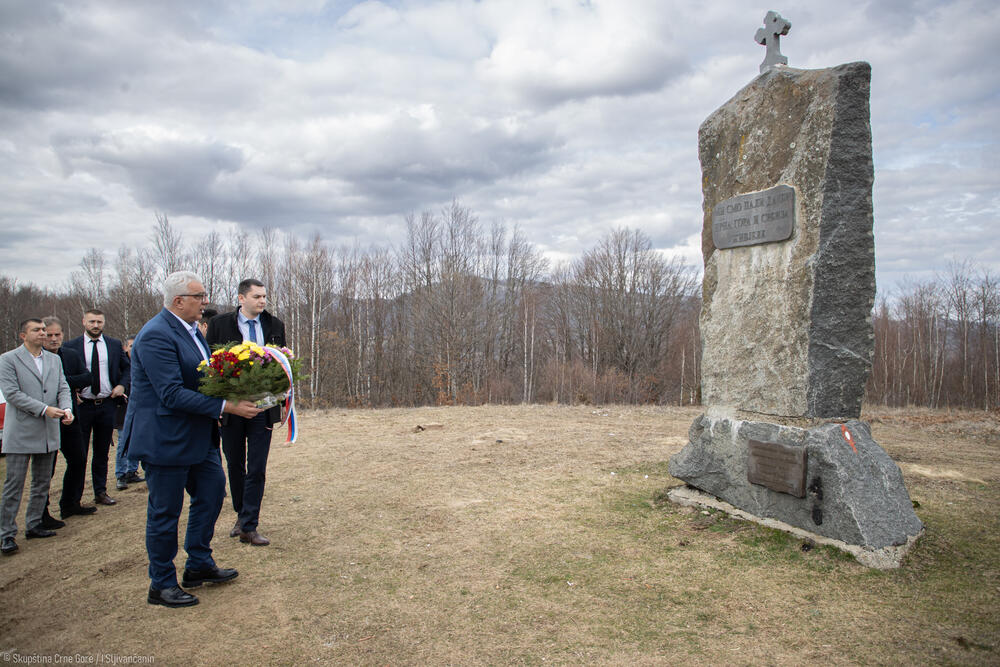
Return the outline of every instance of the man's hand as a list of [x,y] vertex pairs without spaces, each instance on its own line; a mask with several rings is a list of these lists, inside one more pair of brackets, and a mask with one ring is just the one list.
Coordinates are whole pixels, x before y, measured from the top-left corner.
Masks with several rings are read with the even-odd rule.
[[60,419],[64,418],[67,411],[51,406],[47,406],[45,410],[45,416],[51,418],[56,419],[56,418]]
[[125,390],[124,386],[120,385],[116,385],[113,389],[111,393],[111,398],[115,398],[123,396],[125,394]]
[[74,415],[71,410],[66,410],[62,419],[61,420],[62,424],[67,425],[72,424],[74,420]]
[[233,401],[225,400],[224,412],[236,415],[248,419],[252,418],[262,411],[257,408],[253,402],[246,400],[241,400],[235,403]]

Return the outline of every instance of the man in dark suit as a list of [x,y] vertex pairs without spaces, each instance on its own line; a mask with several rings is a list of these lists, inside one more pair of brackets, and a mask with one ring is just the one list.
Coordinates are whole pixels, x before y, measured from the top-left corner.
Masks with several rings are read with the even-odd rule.
[[[66,462],[66,468],[63,479],[60,506],[62,519],[74,515],[86,516],[96,512],[96,506],[81,506],[81,496],[86,474],[86,457],[78,419],[69,424],[60,424],[60,449]],[[45,349],[56,354],[61,358],[65,378],[74,397],[74,413],[76,409],[75,392],[91,384],[91,374],[77,354],[63,346],[63,330],[61,321],[57,316],[43,317],[46,333]],[[41,526],[48,529],[61,528],[66,524],[49,516],[47,503]],[[55,460],[53,460],[53,473],[55,466]]]
[[93,452],[91,464],[92,485],[96,504],[113,505],[117,502],[107,495],[108,455],[114,430],[116,403],[123,401],[130,385],[130,362],[124,351],[120,340],[103,335],[105,320],[104,314],[96,309],[89,309],[83,316],[84,335],[71,340],[64,345],[85,360],[85,365],[92,373],[91,385],[80,390],[78,410],[85,455],[93,438]]
[[204,583],[223,583],[239,576],[235,569],[220,569],[213,560],[210,544],[223,499],[225,483],[219,452],[212,444],[212,425],[226,412],[250,419],[260,412],[250,401],[226,401],[199,393],[200,363],[209,358],[209,346],[196,327],[208,295],[198,275],[183,270],[169,275],[163,284],[164,309],[147,323],[137,335],[132,350],[132,391],[119,441],[130,459],[142,461],[148,489],[146,540],[151,582],[146,602],[172,607],[195,605],[199,599],[178,587],[174,558],[177,552],[178,524],[186,490],[190,496],[188,523],[184,547],[188,555],[182,580],[184,587],[197,587]]
[[[281,421],[281,406],[276,406],[250,420],[232,416],[224,417],[221,429],[222,447],[226,456],[232,502],[238,517],[230,533],[231,537],[239,536],[241,542],[257,546],[266,546],[271,542],[257,531],[265,483],[266,469],[273,425]],[[284,324],[266,311],[266,288],[260,280],[246,278],[238,286],[239,308],[232,312],[218,315],[209,322],[206,338],[212,347],[223,344],[251,341],[261,345],[270,344],[281,347],[286,346]]]

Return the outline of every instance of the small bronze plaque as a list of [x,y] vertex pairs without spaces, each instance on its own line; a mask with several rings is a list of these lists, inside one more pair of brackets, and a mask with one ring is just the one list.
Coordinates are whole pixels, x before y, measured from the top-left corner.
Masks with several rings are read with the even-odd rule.
[[773,490],[802,498],[806,496],[806,447],[800,447],[749,440],[748,470],[747,474],[749,482],[767,487]]
[[739,195],[721,202],[714,207],[712,215],[712,237],[715,248],[722,249],[782,241],[790,238],[795,222],[795,192],[792,187],[785,185],[778,185],[767,190]]

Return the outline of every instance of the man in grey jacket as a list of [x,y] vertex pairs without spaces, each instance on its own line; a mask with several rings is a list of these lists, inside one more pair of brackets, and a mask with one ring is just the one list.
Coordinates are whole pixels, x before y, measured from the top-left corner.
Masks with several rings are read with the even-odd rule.
[[60,445],[59,420],[68,425],[73,421],[71,392],[64,376],[61,360],[58,356],[42,348],[47,334],[41,319],[31,318],[21,323],[20,334],[23,344],[17,348],[0,355],[0,389],[7,400],[2,449],[6,457],[6,477],[0,501],[0,554],[11,555],[19,549],[14,538],[17,532],[15,519],[19,509],[28,467],[33,472],[26,515],[26,538],[52,537],[56,533],[40,526],[50,486],[53,460]]

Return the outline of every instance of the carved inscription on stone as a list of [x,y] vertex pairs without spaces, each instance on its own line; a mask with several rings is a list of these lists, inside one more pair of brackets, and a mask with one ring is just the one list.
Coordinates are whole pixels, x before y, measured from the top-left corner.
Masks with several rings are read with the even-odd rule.
[[790,238],[795,222],[795,191],[791,186],[779,185],[767,190],[741,195],[725,200],[714,207],[712,217],[712,227],[713,243],[717,249],[722,249],[782,241]]
[[806,448],[749,440],[749,451],[747,472],[748,482],[761,485],[776,491],[802,498],[806,496]]

